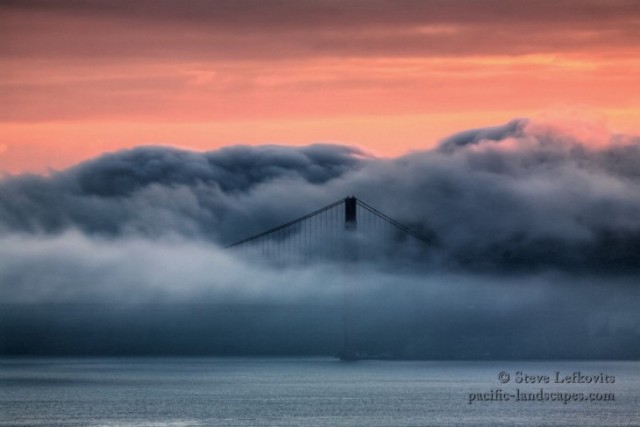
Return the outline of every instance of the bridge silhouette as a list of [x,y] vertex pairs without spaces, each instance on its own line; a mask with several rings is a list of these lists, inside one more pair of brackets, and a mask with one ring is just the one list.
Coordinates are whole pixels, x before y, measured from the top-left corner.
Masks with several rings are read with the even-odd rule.
[[353,261],[354,256],[391,256],[397,253],[399,246],[422,246],[435,244],[435,239],[420,233],[392,218],[354,196],[349,196],[303,216],[230,244],[227,248],[241,253],[261,256],[271,260],[285,264],[340,258]]
[[357,279],[354,266],[359,260],[380,257],[395,257],[403,255],[401,248],[411,247],[421,249],[435,244],[435,239],[424,235],[412,229],[353,196],[349,196],[310,213],[236,242],[227,246],[229,250],[238,251],[244,255],[260,257],[285,266],[293,264],[309,263],[321,260],[339,260],[344,263],[343,349],[338,356],[344,360],[354,360],[369,356],[361,355],[354,344],[353,333],[354,317],[352,307],[356,297],[354,283]]

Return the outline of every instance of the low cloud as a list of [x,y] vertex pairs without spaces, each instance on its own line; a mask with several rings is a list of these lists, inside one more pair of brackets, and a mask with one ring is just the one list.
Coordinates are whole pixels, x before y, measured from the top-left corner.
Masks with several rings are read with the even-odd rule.
[[132,236],[147,238],[175,235],[223,246],[291,220],[351,194],[401,222],[438,241],[438,247],[429,248],[431,261],[438,259],[438,268],[503,270],[548,268],[611,273],[637,270],[640,245],[640,139],[611,133],[604,142],[601,128],[597,130],[597,145],[578,139],[589,127],[583,127],[579,133],[543,122],[520,119],[498,127],[466,131],[443,140],[437,148],[392,159],[367,157],[354,148],[334,145],[316,145],[300,148],[279,146],[230,148],[204,153],[161,147],[144,147],[108,154],[48,176],[16,175],[0,181],[0,229],[3,234],[52,235],[70,231],[113,239]]
[[[0,180],[0,297],[3,303],[2,353],[122,354],[330,354],[339,350],[345,284],[353,295],[354,326],[361,347],[378,354],[391,351],[409,357],[501,357],[528,357],[611,357],[607,347],[593,342],[601,336],[623,348],[616,357],[638,356],[637,276],[640,262],[640,139],[603,132],[600,126],[591,140],[584,136],[589,127],[559,127],[557,123],[520,118],[502,126],[461,132],[442,141],[435,149],[390,159],[369,157],[355,149],[338,145],[238,147],[203,153],[160,147],[144,147],[108,154],[49,175],[14,175]],[[345,263],[344,257],[317,257],[289,266],[223,248],[228,244],[286,222],[351,194],[432,239],[433,244],[414,245],[368,257],[363,249],[357,263]],[[375,240],[362,235],[364,249],[375,249]],[[573,339],[570,350],[560,345]]]

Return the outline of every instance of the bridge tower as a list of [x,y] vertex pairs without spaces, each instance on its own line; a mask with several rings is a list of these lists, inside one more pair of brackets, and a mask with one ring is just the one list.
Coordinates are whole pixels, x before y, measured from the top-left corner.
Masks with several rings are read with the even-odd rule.
[[357,229],[357,200],[354,196],[350,196],[345,199],[345,230],[352,231]]
[[340,357],[343,360],[356,360],[358,356],[354,343],[353,330],[353,325],[354,303],[356,283],[355,270],[358,256],[357,243],[354,235],[357,228],[357,200],[355,196],[351,196],[344,199],[344,214],[345,222],[344,227],[346,232],[343,255],[345,272],[344,281],[343,334],[343,347]]

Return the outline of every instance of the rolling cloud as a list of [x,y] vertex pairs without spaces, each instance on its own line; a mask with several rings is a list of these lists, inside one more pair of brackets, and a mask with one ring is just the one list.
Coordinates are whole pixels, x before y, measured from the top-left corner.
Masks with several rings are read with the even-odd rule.
[[516,120],[503,126],[468,131],[446,138],[436,149],[392,159],[368,157],[356,149],[334,145],[316,145],[300,148],[276,146],[236,147],[201,153],[162,147],[144,147],[108,154],[48,176],[22,175],[7,177],[0,184],[0,228],[3,234],[53,235],[72,230],[91,236],[115,238],[130,236],[153,238],[176,235],[224,245],[296,218],[352,193],[394,218],[434,237],[442,244],[435,248],[444,268],[486,268],[492,270],[557,267],[574,270],[637,271],[640,248],[640,141],[632,137],[591,132],[586,144],[579,123],[572,129],[526,120]]
[[434,238],[438,243],[416,254],[415,268],[407,268],[392,257],[376,262],[363,261],[356,267],[360,340],[374,353],[397,347],[403,355],[439,357],[612,357],[602,346],[593,346],[586,338],[604,334],[624,348],[616,356],[637,357],[637,280],[640,262],[640,139],[611,133],[593,124],[519,119],[501,126],[462,132],[443,140],[437,148],[394,158],[375,158],[354,148],[336,145],[232,147],[210,152],[194,152],[165,147],[143,147],[107,154],[64,170],[42,175],[5,176],[0,183],[0,297],[2,301],[1,352],[12,354],[174,354],[330,354],[338,350],[344,273],[343,264],[323,261],[287,269],[277,268],[223,249],[226,244],[281,224],[352,193],[400,222]]

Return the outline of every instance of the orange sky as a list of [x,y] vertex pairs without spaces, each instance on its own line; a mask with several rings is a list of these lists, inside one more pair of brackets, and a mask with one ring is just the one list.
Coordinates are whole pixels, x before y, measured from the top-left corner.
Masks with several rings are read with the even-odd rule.
[[144,144],[172,145],[203,150],[235,144],[336,142],[357,145],[379,155],[395,155],[432,146],[440,138],[462,129],[499,124],[517,117],[530,117],[557,111],[588,111],[618,131],[640,134],[640,3],[633,1],[496,1],[492,0],[412,1],[271,1],[257,0],[183,1],[44,1],[0,2],[0,171],[13,172],[55,170],[103,152]]

